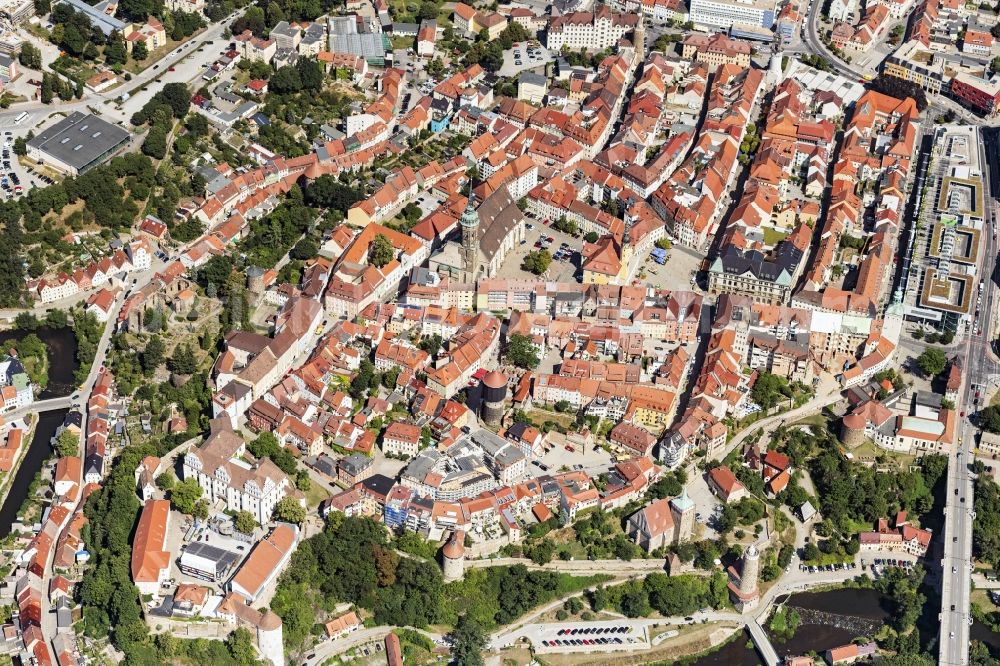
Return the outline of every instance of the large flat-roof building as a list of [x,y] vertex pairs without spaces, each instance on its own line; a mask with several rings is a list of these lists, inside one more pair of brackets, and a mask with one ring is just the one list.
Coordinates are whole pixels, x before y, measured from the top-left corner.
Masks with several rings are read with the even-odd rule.
[[15,24],[20,24],[35,15],[35,10],[34,3],[29,0],[3,0],[0,4],[0,17],[1,17]]
[[690,7],[690,20],[697,25],[739,30],[740,27],[772,29],[774,25],[777,13],[775,0],[691,0]]
[[117,19],[113,17],[114,9],[117,5],[112,5],[108,2],[102,2],[96,5],[91,5],[83,0],[60,0],[60,1],[73,7],[76,11],[84,13],[90,20],[93,25],[101,30],[106,36],[117,30],[124,35],[129,24],[123,21]]
[[192,542],[184,548],[178,563],[179,569],[184,573],[194,577],[213,582],[224,579],[232,568],[239,560],[239,556],[233,552],[222,549],[203,542]]
[[74,112],[27,142],[27,153],[29,157],[68,175],[75,176],[86,172],[107,159],[124,144],[130,140],[131,136],[129,132],[94,115]]

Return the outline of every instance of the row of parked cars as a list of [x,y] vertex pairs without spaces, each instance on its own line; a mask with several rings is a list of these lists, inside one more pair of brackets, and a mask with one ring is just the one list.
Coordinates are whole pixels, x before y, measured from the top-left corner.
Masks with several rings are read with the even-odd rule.
[[873,571],[880,567],[894,567],[911,568],[914,566],[914,562],[908,560],[887,558],[876,558],[871,566]]
[[812,573],[823,572],[843,571],[856,569],[857,565],[854,563],[841,563],[839,564],[834,564],[814,566],[800,565],[800,571]]
[[543,640],[542,644],[547,647],[565,647],[588,646],[611,645],[622,645],[625,641],[619,637],[613,637],[605,636],[601,637],[580,639],[563,639]]
[[561,636],[590,635],[624,633],[629,633],[631,628],[624,626],[619,626],[615,627],[597,627],[575,628],[570,628],[560,629],[556,634]]
[[4,133],[4,140],[2,152],[2,162],[3,170],[0,174],[0,187],[9,196],[15,196],[23,193],[23,188],[20,182],[18,175],[13,171],[11,163],[11,151],[14,140],[11,130]]

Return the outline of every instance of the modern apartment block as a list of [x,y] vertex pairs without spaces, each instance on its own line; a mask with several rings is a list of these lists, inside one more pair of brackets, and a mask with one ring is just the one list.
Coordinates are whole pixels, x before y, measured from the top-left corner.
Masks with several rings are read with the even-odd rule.
[[777,13],[777,3],[773,0],[691,0],[690,7],[690,20],[697,25],[713,26],[728,29],[738,25],[769,29],[773,29]]

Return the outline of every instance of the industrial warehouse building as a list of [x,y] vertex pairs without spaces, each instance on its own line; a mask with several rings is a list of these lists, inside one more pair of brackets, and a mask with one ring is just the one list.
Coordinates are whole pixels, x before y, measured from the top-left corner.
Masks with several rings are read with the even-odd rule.
[[94,115],[75,112],[26,142],[27,152],[29,157],[68,175],[75,176],[84,173],[107,159],[131,138],[130,133],[118,126],[107,122]]

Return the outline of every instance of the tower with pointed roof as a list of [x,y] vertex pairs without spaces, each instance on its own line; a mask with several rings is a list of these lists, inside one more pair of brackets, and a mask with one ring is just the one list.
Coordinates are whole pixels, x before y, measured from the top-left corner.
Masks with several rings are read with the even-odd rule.
[[464,541],[464,532],[461,530],[454,530],[449,540],[442,549],[442,555],[443,573],[445,581],[451,581],[460,580],[464,575],[464,558],[465,554]]
[[470,195],[467,206],[460,219],[462,238],[462,249],[464,276],[463,281],[471,284],[477,279],[479,270],[479,242],[480,238],[479,229],[480,221],[478,213],[474,206],[474,199]]
[[695,520],[695,503],[688,495],[685,487],[682,492],[681,496],[675,498],[670,501],[670,506],[674,524],[674,543],[679,543],[690,540],[693,531],[693,527]]

